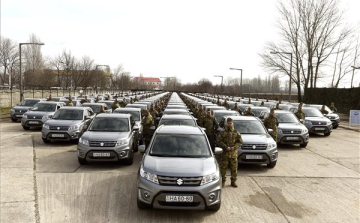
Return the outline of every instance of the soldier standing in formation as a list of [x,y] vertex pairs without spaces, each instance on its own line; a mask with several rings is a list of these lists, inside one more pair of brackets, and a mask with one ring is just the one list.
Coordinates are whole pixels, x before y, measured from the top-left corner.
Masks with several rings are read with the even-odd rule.
[[206,129],[205,131],[210,143],[212,149],[214,152],[215,144],[215,129],[219,128],[218,127],[218,123],[214,116],[211,115],[211,110],[209,109],[208,108],[206,116],[204,117],[202,126]]
[[283,110],[279,107],[279,103],[277,103],[275,109],[276,110]]
[[227,100],[226,98],[223,104],[224,107],[228,110],[229,109],[229,105],[227,101]]
[[81,104],[85,103],[90,102],[87,98],[87,96],[85,96],[85,98],[81,100]]
[[149,144],[151,140],[152,132],[151,127],[154,126],[154,122],[153,118],[149,112],[148,110],[144,110],[144,117],[142,121],[143,129],[143,136],[145,144],[145,146],[146,148]]
[[130,104],[133,104],[134,102],[132,96],[130,99]]
[[98,103],[100,100],[98,95],[95,99],[95,103]]
[[277,118],[274,113],[275,113],[275,109],[271,109],[270,114],[267,118],[266,117],[264,121],[264,125],[267,129],[271,129],[274,131],[271,134],[276,143],[277,141],[277,128],[279,124],[279,122]]
[[260,105],[262,107],[264,107],[264,101],[262,101]]
[[337,108],[335,107],[334,102],[331,102],[330,108],[333,112],[337,112]]
[[105,113],[105,110],[103,105],[101,105],[100,112],[99,110],[98,114]]
[[156,121],[157,116],[158,118],[158,112],[154,109],[154,105],[152,104],[151,104],[150,109],[149,111],[154,120],[155,123]]
[[73,106],[73,102],[71,98],[71,96],[69,96],[68,106]]
[[300,120],[302,120],[301,123],[303,124],[305,119],[305,115],[302,110],[302,104],[299,104],[297,112],[295,113],[296,117]]
[[115,97],[115,100],[112,105],[112,111],[113,111],[118,108],[120,107],[119,103],[117,99],[117,97]]
[[45,101],[52,101],[52,99],[51,94],[50,94],[48,99]]
[[255,114],[251,111],[251,107],[248,107],[248,108],[244,115],[247,116],[255,116]]
[[241,111],[238,107],[237,103],[236,102],[234,106],[231,110],[239,112],[241,115]]
[[198,125],[202,126],[203,128],[203,121],[206,115],[203,110],[201,106],[200,107],[198,113],[197,119]]
[[227,118],[227,125],[220,133],[218,137],[217,144],[223,149],[223,153],[221,155],[221,161],[220,165],[222,178],[222,187],[226,186],[225,185],[226,177],[226,171],[230,163],[231,173],[231,186],[238,187],[236,183],[237,178],[238,160],[237,161],[238,153],[238,149],[241,145],[243,141],[241,136],[239,132],[234,129],[233,122],[231,118]]
[[326,109],[324,104],[321,109],[322,110],[320,110],[323,115],[327,115],[329,113]]
[[123,99],[119,104],[121,108],[122,106],[122,108],[126,106],[127,104],[125,98],[123,98]]

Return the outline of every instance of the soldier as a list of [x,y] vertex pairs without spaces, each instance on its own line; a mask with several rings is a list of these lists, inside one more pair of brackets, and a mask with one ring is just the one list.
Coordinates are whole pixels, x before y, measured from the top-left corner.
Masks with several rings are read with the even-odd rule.
[[337,108],[335,107],[334,102],[331,102],[330,108],[333,112],[337,112]]
[[279,107],[279,103],[277,103],[275,109],[276,110],[283,110]]
[[219,128],[218,127],[218,123],[214,116],[211,115],[211,110],[209,109],[208,108],[206,116],[204,117],[202,126],[206,129],[205,131],[210,143],[212,149],[214,150],[215,146],[215,129]]
[[154,105],[152,103],[149,111],[154,120],[155,121],[158,116],[158,112],[154,109]]
[[106,95],[105,100],[110,100],[110,96],[108,95]]
[[239,112],[241,115],[241,111],[238,107],[237,103],[236,102],[234,106],[231,110]]
[[216,104],[219,106],[221,106],[221,103],[219,97],[218,95]]
[[105,113],[105,110],[103,105],[102,104],[100,111],[99,110],[98,114]]
[[279,122],[277,118],[274,113],[275,111],[275,109],[271,109],[270,114],[267,118],[265,118],[264,122],[264,126],[268,129],[272,129],[273,131],[271,135],[275,141],[276,143],[277,141],[277,128],[279,124]]
[[226,186],[225,185],[226,177],[226,171],[230,163],[231,173],[231,187],[238,187],[236,183],[237,177],[238,159],[237,161],[238,153],[238,149],[241,145],[243,141],[241,136],[239,132],[234,129],[233,122],[231,118],[227,118],[227,125],[220,133],[218,138],[217,143],[223,150],[223,152],[221,155],[221,160],[220,164],[222,179],[222,187]]
[[112,105],[112,111],[113,111],[118,108],[120,107],[119,103],[117,99],[117,97],[115,97],[115,100]]
[[251,98],[249,98],[248,104],[251,104]]
[[137,95],[135,95],[134,102],[137,102],[138,100]]
[[323,115],[327,115],[328,113],[329,112],[325,109],[325,105],[323,105],[321,109],[322,110],[320,110]]
[[298,110],[295,114],[298,119],[303,121],[300,122],[303,124],[303,123],[305,119],[305,115],[302,110],[302,104],[299,104],[298,109]]
[[203,128],[203,121],[206,115],[201,106],[200,106],[197,118],[197,121],[198,125],[202,126]]
[[255,116],[255,114],[251,111],[251,107],[248,107],[247,111],[245,112],[244,116]]
[[81,104],[85,103],[90,102],[87,98],[87,96],[85,96],[85,98],[81,100]]
[[100,100],[98,96],[95,98],[95,103],[98,103]]
[[125,107],[127,104],[125,98],[123,98],[123,100],[119,103],[120,107]]
[[148,110],[144,110],[144,117],[142,121],[143,129],[143,136],[145,143],[146,148],[149,144],[151,140],[152,134],[152,130],[150,129],[153,125],[154,127],[154,122],[153,118],[149,112]]
[[224,107],[228,110],[229,109],[229,105],[227,101],[227,100],[226,98],[223,104]]
[[50,94],[48,99],[45,101],[52,101],[52,99],[51,94]]
[[264,101],[262,101],[260,105],[260,107],[264,107]]
[[132,96],[130,99],[130,104],[133,104],[134,102]]
[[73,102],[71,98],[71,96],[69,96],[68,106],[73,106]]

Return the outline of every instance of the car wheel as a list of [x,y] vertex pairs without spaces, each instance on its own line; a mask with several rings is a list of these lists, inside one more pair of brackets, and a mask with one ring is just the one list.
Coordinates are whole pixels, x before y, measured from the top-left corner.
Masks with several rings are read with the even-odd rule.
[[78,157],[78,161],[80,165],[86,165],[87,163],[86,159],[85,159]]
[[134,156],[132,155],[130,158],[123,160],[123,163],[126,165],[132,165],[133,163]]
[[300,144],[300,147],[305,148],[307,146],[308,142],[307,142]]
[[134,153],[138,152],[139,142],[140,141],[138,141],[134,143],[133,150]]
[[50,140],[45,139],[47,138],[42,138],[43,142],[47,144],[48,143],[50,143]]
[[324,133],[324,136],[330,136],[331,132],[326,132],[328,133]]
[[208,210],[215,211],[215,212],[219,210],[220,210],[221,204],[221,200],[220,202],[214,205],[208,207]]
[[151,207],[152,206],[148,204],[143,202],[137,198],[137,205],[138,209],[150,209]]
[[274,168],[276,165],[277,161],[273,161],[275,162],[271,162],[268,164],[267,165],[268,168]]
[[17,122],[17,119],[11,118],[12,122]]
[[332,129],[337,129],[338,127],[338,125],[336,125],[332,127],[334,128]]
[[31,127],[23,126],[22,126],[24,130],[29,130],[30,128]]

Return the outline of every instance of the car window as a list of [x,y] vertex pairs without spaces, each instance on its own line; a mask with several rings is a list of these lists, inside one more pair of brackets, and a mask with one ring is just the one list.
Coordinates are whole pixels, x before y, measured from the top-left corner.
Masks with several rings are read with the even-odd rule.
[[20,104],[20,106],[23,106],[32,107],[41,100],[23,100]]
[[258,121],[234,121],[234,128],[241,134],[266,134],[266,131],[262,124]]
[[82,120],[83,118],[83,111],[81,110],[74,110],[60,109],[54,114],[53,119],[64,120]]
[[303,109],[303,111],[305,115],[305,117],[324,117],[323,115],[319,110],[315,109]]
[[90,107],[95,113],[99,113],[101,109],[101,106],[99,105],[83,105],[86,107]]
[[136,121],[140,121],[140,112],[138,111],[125,111],[121,109],[119,109],[113,112],[117,113],[126,114],[130,114],[134,119]]
[[88,115],[91,116],[95,115],[93,114],[95,113],[91,110],[86,110],[88,111]]
[[278,119],[279,123],[298,123],[299,121],[293,113],[278,113],[280,114],[276,114],[276,116]]
[[91,125],[89,129],[89,131],[94,131],[113,132],[128,132],[129,130],[129,124],[128,119],[111,118],[107,117],[98,117],[100,118],[95,118]]
[[38,103],[34,105],[35,106],[31,108],[31,111],[41,111],[52,112],[56,110],[56,104],[46,104]]
[[160,125],[179,125],[192,126],[196,126],[196,125],[195,121],[191,119],[192,120],[188,120],[172,119],[162,119],[159,124]]
[[210,150],[206,139],[204,135],[167,135],[156,135],[154,142],[150,150],[149,155],[156,156],[182,157],[207,157],[211,156]]

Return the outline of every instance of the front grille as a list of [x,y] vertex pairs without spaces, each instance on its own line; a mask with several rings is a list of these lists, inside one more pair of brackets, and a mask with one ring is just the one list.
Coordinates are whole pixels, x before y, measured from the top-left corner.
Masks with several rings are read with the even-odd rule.
[[69,126],[50,126],[50,128],[49,126],[50,130],[68,130],[69,128]]
[[158,201],[159,204],[163,206],[175,206],[190,207],[194,207],[199,206],[201,202],[190,202],[192,203],[188,202],[172,202]]
[[115,147],[116,143],[116,141],[89,141],[89,145],[92,147]]
[[158,178],[160,185],[171,186],[199,186],[201,182],[202,178],[203,177],[172,177],[162,176],[158,176]]
[[244,150],[266,150],[267,146],[267,144],[244,144],[240,147]]
[[42,119],[43,116],[37,116],[27,115],[28,119]]
[[[269,158],[267,154],[259,153],[255,154],[249,153],[244,153],[240,155],[239,158],[242,162],[252,162],[265,163],[268,159],[269,161]],[[248,159],[247,160],[246,155],[262,155],[262,159]]]
[[[87,154],[87,157],[91,159],[113,159],[118,156],[117,155],[114,151],[103,150],[105,151],[92,151]],[[111,155],[109,156],[94,156],[94,153],[108,153]]]
[[322,121],[311,121],[312,125],[326,125],[326,122]]
[[18,109],[15,109],[15,112],[18,113],[24,113],[28,110],[24,109],[20,109],[22,110]]
[[27,120],[26,125],[31,126],[41,126],[44,124],[40,121],[37,122],[39,123],[32,123],[28,121]]
[[301,130],[286,130],[282,129],[283,134],[301,134]]

